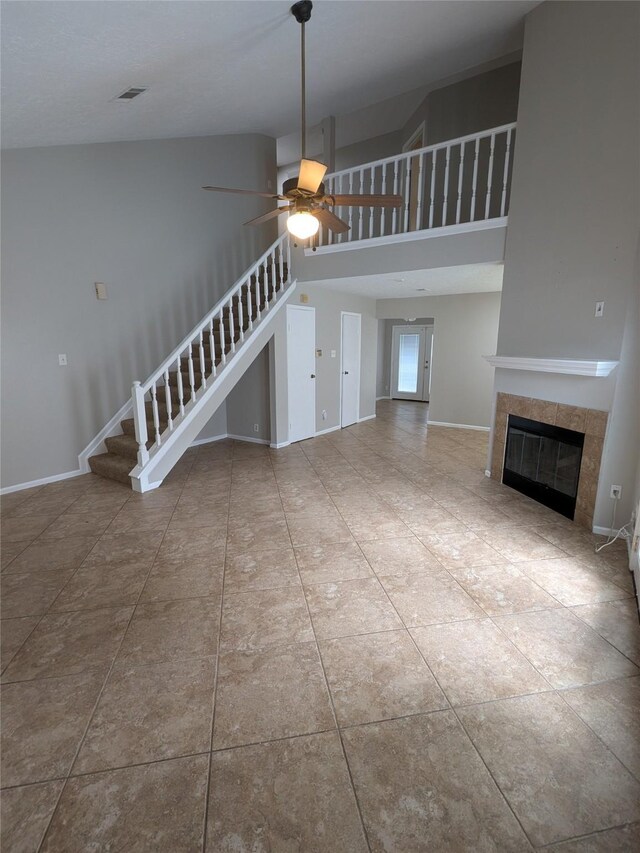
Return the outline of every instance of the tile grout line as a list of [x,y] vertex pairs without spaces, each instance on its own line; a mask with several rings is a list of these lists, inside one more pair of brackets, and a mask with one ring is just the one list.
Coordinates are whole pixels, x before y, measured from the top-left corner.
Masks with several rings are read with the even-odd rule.
[[[137,608],[137,603],[132,607],[130,616],[110,665],[108,669],[89,717],[71,762],[59,794],[38,846],[36,853],[40,853],[56,814],[72,773],[73,768],[80,752],[106,686],[112,672]],[[151,561],[147,575],[138,595],[137,602],[142,594],[155,560],[166,535],[166,530],[155,551],[154,557]]]

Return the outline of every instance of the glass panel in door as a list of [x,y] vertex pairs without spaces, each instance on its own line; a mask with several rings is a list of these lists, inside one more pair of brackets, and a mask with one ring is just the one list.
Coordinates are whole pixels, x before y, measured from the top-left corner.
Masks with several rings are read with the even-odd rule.
[[420,346],[420,334],[400,334],[399,339],[398,370],[397,384],[398,392],[402,394],[417,394],[418,388]]

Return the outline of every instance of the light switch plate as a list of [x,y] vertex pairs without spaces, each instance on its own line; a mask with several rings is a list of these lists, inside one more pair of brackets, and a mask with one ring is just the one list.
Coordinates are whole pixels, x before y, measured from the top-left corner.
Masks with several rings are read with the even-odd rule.
[[106,285],[102,282],[95,282],[95,286],[96,296],[98,300],[107,300],[107,290]]
[[59,354],[58,356],[59,366],[67,366],[68,363],[67,358],[67,354]]
[[604,313],[604,301],[598,301],[600,302],[596,302],[595,312],[595,316],[596,318],[603,317]]
[[337,351],[335,350],[331,350],[331,358],[336,358]]

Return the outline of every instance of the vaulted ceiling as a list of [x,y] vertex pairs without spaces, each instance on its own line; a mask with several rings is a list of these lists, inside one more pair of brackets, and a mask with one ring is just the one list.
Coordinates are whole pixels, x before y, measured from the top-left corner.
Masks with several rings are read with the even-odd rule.
[[[17,147],[253,132],[279,137],[295,131],[299,121],[299,27],[289,12],[290,0],[235,0],[231,2],[176,0],[170,2],[33,0],[26,2],[7,1],[2,3],[2,139],[4,147]],[[343,115],[521,48],[524,15],[537,3],[527,0],[452,2],[362,0],[316,0],[307,33],[309,123],[328,115]],[[146,93],[130,103],[114,102],[113,98],[131,86],[150,87]]]

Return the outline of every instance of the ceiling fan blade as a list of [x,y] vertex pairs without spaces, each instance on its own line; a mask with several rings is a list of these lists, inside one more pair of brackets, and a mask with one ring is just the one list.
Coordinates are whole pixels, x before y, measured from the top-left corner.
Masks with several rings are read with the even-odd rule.
[[237,194],[242,194],[262,197],[272,199],[284,199],[284,197],[276,194],[242,189],[228,188],[209,186],[205,186],[201,188],[210,191],[223,192]]
[[340,195],[326,196],[322,201],[333,206],[355,206],[386,207],[397,208],[402,206],[403,202],[402,196],[389,194],[373,195],[342,194]]
[[305,159],[302,159],[300,165],[300,171],[298,179],[297,188],[307,191],[311,193],[316,193],[327,170],[327,166],[317,161]]
[[269,212],[244,223],[244,225],[258,225],[271,219],[283,213],[293,209],[294,205],[289,205],[277,208]]
[[312,215],[324,226],[337,233],[344,233],[350,230],[349,225],[330,211],[323,208],[317,208],[312,211]]

